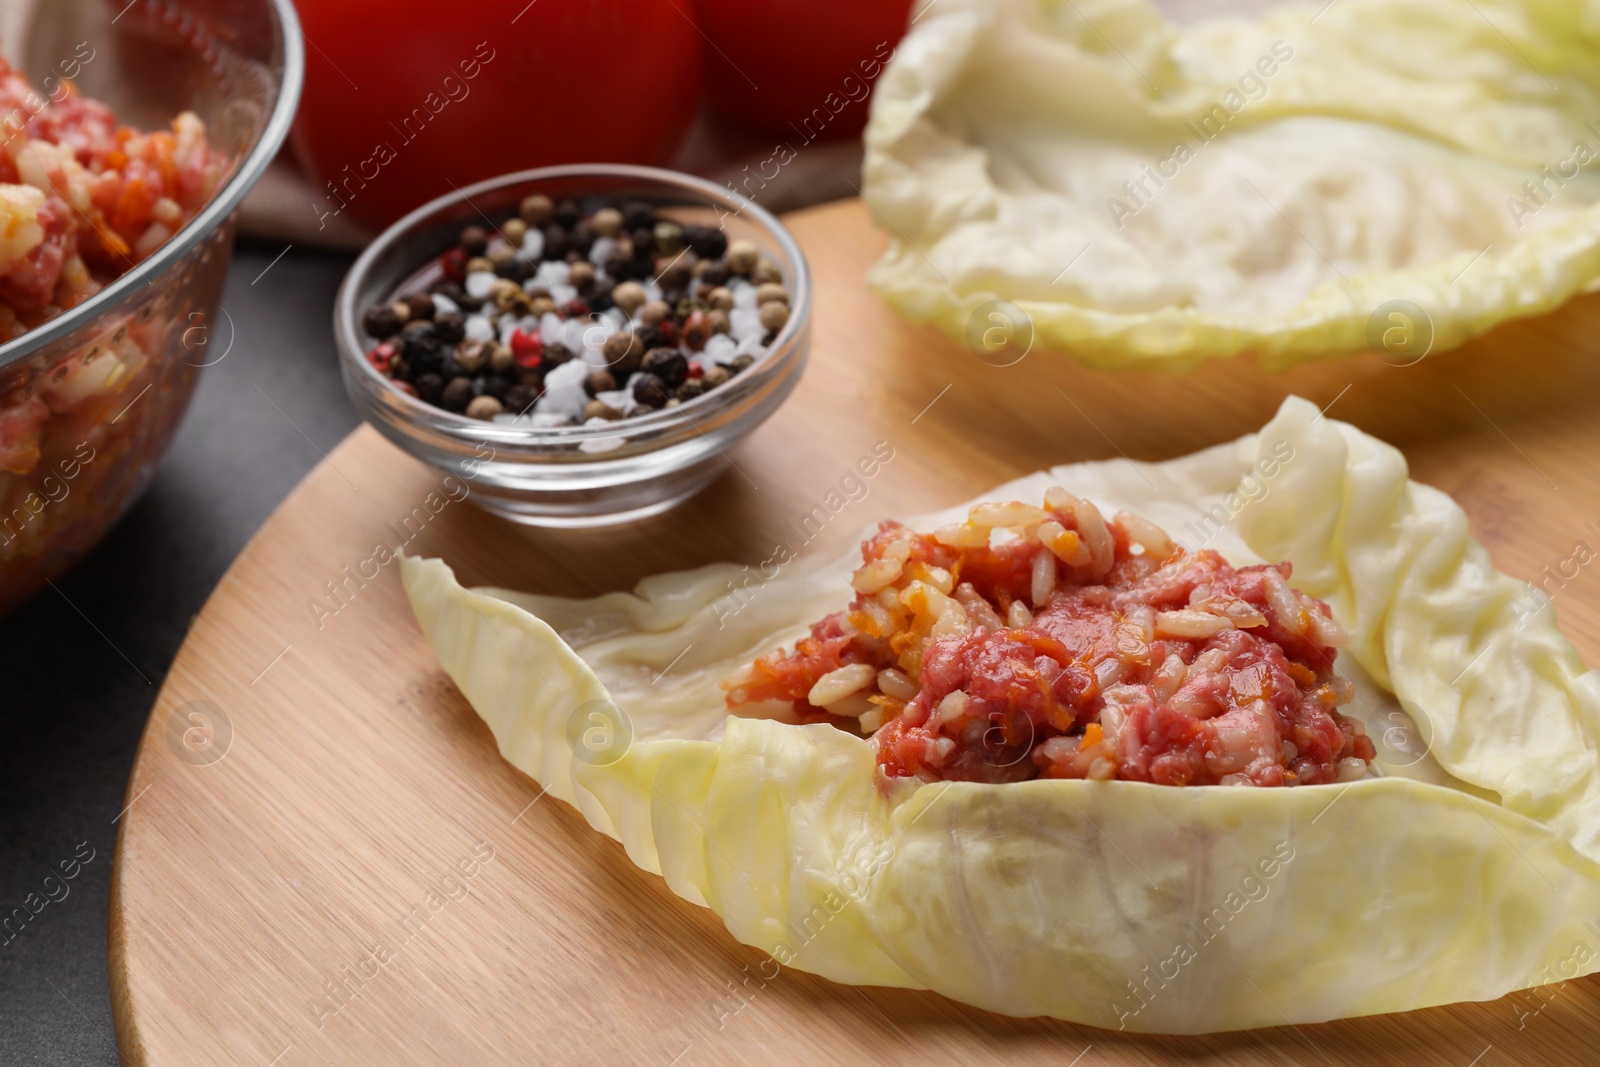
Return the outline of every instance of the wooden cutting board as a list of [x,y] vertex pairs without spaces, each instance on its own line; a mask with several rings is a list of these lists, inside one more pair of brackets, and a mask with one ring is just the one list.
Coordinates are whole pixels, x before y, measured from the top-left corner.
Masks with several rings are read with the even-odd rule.
[[[311,607],[437,485],[429,471],[363,427],[311,474],[241,553],[196,621],[155,705],[130,782],[117,855],[110,932],[113,999],[121,1049],[132,1064],[616,1064],[917,1063],[1471,1065],[1595,1064],[1600,1054],[1600,979],[1400,1016],[1198,1038],[1136,1037],[1044,1020],[1011,1020],[918,992],[843,987],[801,972],[761,973],[764,954],[733,941],[713,913],[681,901],[570,810],[499,759],[489,733],[432,660],[391,567],[350,592],[336,614]],[[1272,376],[1240,360],[1181,377],[1093,372],[1043,351],[998,368],[930,330],[907,325],[864,286],[863,274],[885,245],[859,201],[790,216],[816,275],[815,352],[803,382],[785,407],[731,455],[737,466],[691,503],[645,524],[596,532],[530,531],[451,502],[428,523],[410,551],[447,558],[463,581],[575,595],[629,587],[649,573],[721,560],[763,561],[798,522],[878,440],[891,442],[894,458],[803,553],[823,551],[877,517],[945,507],[1028,471],[1083,458],[1169,458],[1259,428],[1291,390],[1405,449],[1417,477],[1455,494],[1502,569],[1530,579],[1568,559],[1577,540],[1600,546],[1600,380],[1600,298],[1580,299],[1552,316],[1504,327],[1479,343],[1399,368],[1365,354]],[[1563,626],[1591,662],[1600,662],[1600,577],[1586,568],[1554,595]]]

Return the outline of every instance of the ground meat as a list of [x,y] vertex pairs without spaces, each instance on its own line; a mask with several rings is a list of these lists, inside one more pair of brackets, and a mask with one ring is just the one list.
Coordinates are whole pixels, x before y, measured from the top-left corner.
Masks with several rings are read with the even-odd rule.
[[1117,778],[1169,785],[1228,784],[1270,786],[1344,781],[1366,774],[1375,749],[1358,724],[1336,711],[1352,689],[1332,668],[1343,636],[1326,605],[1289,587],[1290,564],[1233,568],[1215,551],[1185,552],[1148,521],[1123,512],[1107,523],[1093,505],[1052,488],[1042,509],[1017,503],[974,507],[968,522],[923,535],[889,522],[864,544],[852,609],[823,619],[790,653],[778,649],[724,681],[731,709],[769,700],[791,701],[801,721],[826,721],[870,735],[885,775],[929,780],[1016,781],[1040,776]]

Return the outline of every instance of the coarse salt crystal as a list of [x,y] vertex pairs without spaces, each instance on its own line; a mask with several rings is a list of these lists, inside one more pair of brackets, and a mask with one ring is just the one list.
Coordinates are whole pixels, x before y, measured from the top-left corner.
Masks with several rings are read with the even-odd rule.
[[540,284],[548,288],[553,286],[566,284],[570,277],[570,265],[563,261],[545,261],[540,264],[536,276]]
[[550,288],[550,298],[559,306],[565,305],[578,298],[577,289],[569,284],[554,284]]
[[[579,451],[586,453],[601,453],[615,450],[626,444],[626,438],[619,435],[612,435],[583,441],[579,445]],[[610,420],[598,419],[587,424],[592,426],[595,422],[606,423]]]
[[598,392],[595,398],[620,412],[625,416],[629,415],[640,406],[633,396],[630,390],[624,389]]
[[733,297],[735,309],[757,309],[757,289],[747,281],[740,279],[734,279],[729,282],[728,287]]
[[498,277],[495,273],[486,271],[476,271],[466,275],[464,286],[467,293],[475,299],[483,300],[487,298],[493,289]]
[[600,346],[588,344],[590,331],[595,330],[595,324],[585,320],[576,318],[566,320],[564,327],[564,336],[562,343],[571,351],[575,353]]
[[591,263],[598,267],[602,266],[607,259],[616,251],[617,243],[614,238],[601,236],[594,241],[588,257]]
[[432,298],[436,313],[454,313],[459,312],[460,308],[453,300],[441,294],[435,293]]
[[490,341],[495,339],[495,331],[494,326],[485,316],[475,314],[465,318],[464,333],[467,340],[482,342]]
[[545,378],[545,392],[537,404],[536,410],[537,414],[558,414],[576,418],[581,417],[589,399],[582,385],[590,369],[582,361],[574,360],[551,369]]
[[730,330],[734,338],[741,342],[754,338],[758,340],[764,335],[765,331],[761,323],[759,309],[735,307],[729,314]]
[[551,312],[545,314],[540,321],[540,334],[542,342],[547,345],[563,343],[565,327],[565,321],[555,313]]
[[707,340],[704,346],[703,355],[709,359],[728,360],[737,354],[737,342],[727,334],[717,333]]

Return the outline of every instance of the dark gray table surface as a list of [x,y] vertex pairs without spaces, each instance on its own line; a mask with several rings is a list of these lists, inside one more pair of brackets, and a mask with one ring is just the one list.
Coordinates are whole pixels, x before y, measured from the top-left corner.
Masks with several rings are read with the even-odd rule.
[[234,259],[223,303],[237,331],[227,357],[205,371],[189,414],[149,491],[79,568],[0,622],[0,914],[7,914],[64,861],[93,853],[63,899],[49,904],[11,941],[0,944],[0,1064],[117,1065],[110,1011],[106,948],[109,888],[116,827],[136,746],[163,678],[197,612],[230,562],[275,506],[359,420],[342,391],[330,331],[333,297],[350,259],[292,248],[274,263],[283,246],[241,246]]

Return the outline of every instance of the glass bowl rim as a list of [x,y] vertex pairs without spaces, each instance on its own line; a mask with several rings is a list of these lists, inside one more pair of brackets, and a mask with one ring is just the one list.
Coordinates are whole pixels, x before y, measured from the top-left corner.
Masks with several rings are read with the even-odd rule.
[[[581,163],[527,169],[490,178],[437,197],[408,213],[377,236],[350,268],[341,285],[334,307],[334,334],[341,361],[370,384],[391,395],[410,420],[423,422],[435,432],[510,445],[572,443],[610,438],[627,433],[663,430],[694,422],[693,414],[710,412],[737,399],[743,391],[733,388],[743,375],[770,367],[781,373],[793,373],[799,364],[782,367],[793,343],[808,328],[813,297],[808,260],[796,239],[776,216],[740,193],[693,175],[662,168],[625,164]],[[747,215],[780,246],[794,268],[791,283],[792,314],[764,353],[749,369],[725,385],[677,406],[597,425],[535,427],[476,419],[429,404],[396,389],[366,360],[355,296],[380,257],[404,239],[432,214],[462,205],[473,207],[472,197],[516,185],[553,179],[587,177],[624,178],[670,190],[689,191],[741,218]]]
[[265,0],[266,6],[274,13],[283,48],[282,75],[273,111],[250,152],[240,162],[233,176],[189,222],[152,254],[89,299],[0,346],[0,368],[11,366],[68,336],[126,298],[138,284],[153,284],[156,278],[181,260],[227,219],[275,158],[291,127],[302,91],[304,76],[304,52],[301,27],[291,0]]

